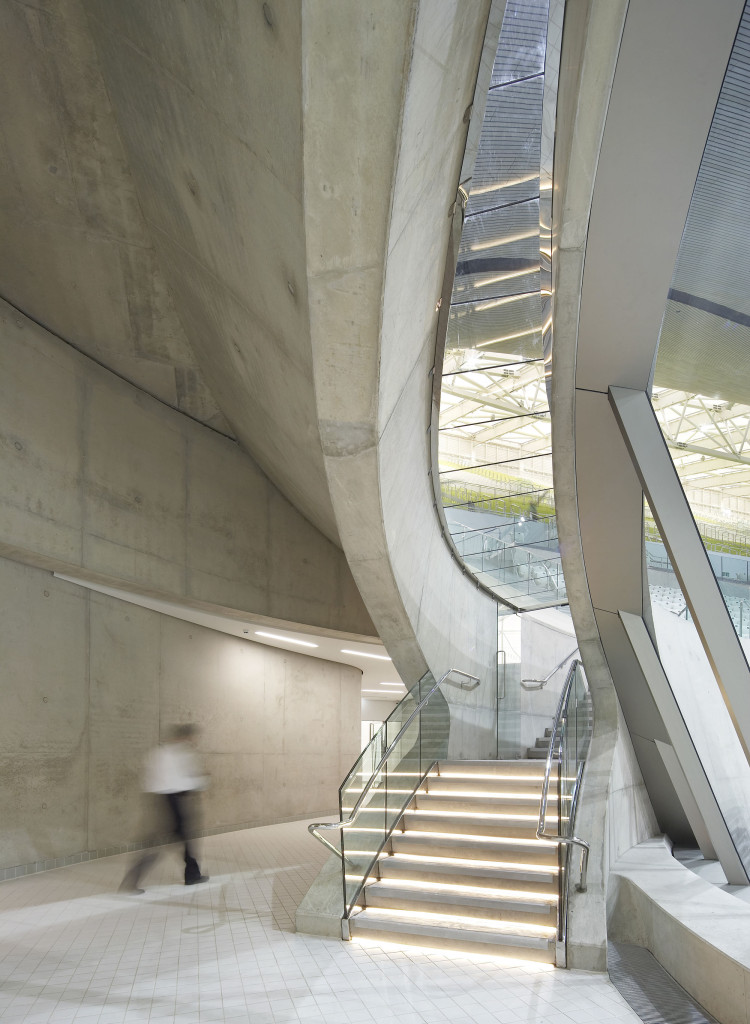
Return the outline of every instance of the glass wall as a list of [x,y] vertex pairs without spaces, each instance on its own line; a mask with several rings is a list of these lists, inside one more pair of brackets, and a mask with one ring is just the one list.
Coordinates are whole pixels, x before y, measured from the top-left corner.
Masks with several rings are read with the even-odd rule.
[[510,607],[522,610],[565,603],[566,596],[559,555],[553,488],[549,415],[544,358],[551,331],[550,290],[549,155],[543,151],[542,120],[551,90],[545,91],[549,0],[508,0],[494,64],[476,165],[470,184],[449,315],[442,381],[439,430],[439,471],[444,514],[457,552],[476,577]]

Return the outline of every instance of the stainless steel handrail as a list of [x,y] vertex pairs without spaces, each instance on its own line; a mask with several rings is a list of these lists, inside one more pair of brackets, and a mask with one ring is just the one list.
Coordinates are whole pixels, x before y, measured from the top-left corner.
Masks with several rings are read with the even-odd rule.
[[[390,756],[403,735],[416,716],[444,681],[463,689],[472,690],[481,684],[479,678],[462,670],[452,668],[442,675],[425,697],[421,700],[402,727],[383,755],[363,789],[349,817],[336,822],[328,822],[314,823],[308,826],[308,831],[325,846],[343,860],[343,853],[317,832],[318,829],[332,830],[349,826],[355,821],[363,803],[381,769]],[[461,675],[466,678],[474,681],[472,685],[454,682],[447,678],[454,674]]]
[[[546,763],[537,833],[538,838],[568,845],[578,845],[581,849],[580,881],[576,888],[580,892],[585,892],[587,887],[587,870],[590,847],[586,841],[574,835],[568,836],[545,833],[546,812],[552,763],[555,756],[555,747],[557,738],[563,726],[563,712],[569,696],[577,666],[581,663],[577,660],[571,664],[559,701],[554,721]],[[571,796],[570,817],[570,827],[573,828],[574,818],[582,776],[583,764],[577,770],[576,779]]]
[[[522,688],[528,691],[541,690],[557,671],[572,657],[578,652],[579,648],[577,647],[567,655],[542,679],[527,678],[520,681]],[[527,686],[526,683],[536,683],[536,686]]]

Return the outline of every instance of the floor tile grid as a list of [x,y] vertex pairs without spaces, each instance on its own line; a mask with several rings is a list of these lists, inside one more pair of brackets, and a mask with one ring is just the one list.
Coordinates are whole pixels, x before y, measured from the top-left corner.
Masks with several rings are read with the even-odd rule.
[[301,1021],[349,1024],[396,1021],[400,1024],[482,1024],[486,1022],[552,1024],[638,1020],[604,976],[547,970],[536,965],[507,964],[494,959],[342,942],[294,934],[292,913],[326,856],[308,837],[304,823],[297,822],[211,837],[204,841],[204,860],[213,877],[208,884],[188,890],[177,884],[180,864],[174,852],[157,862],[143,896],[120,896],[114,892],[130,858],[124,856],[85,863],[0,884],[0,1020],[23,1024],[77,1021],[106,1024],[140,1021],[158,1024],[232,1020],[272,1024]]

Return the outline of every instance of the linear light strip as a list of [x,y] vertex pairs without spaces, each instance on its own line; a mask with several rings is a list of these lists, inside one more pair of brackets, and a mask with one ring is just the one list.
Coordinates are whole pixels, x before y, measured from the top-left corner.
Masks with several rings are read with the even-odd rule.
[[[378,880],[394,887],[403,887],[428,893],[444,894],[470,895],[486,898],[519,902],[538,902],[550,905],[558,902],[557,894],[513,889],[507,889],[484,886],[442,882],[388,876],[385,880]],[[377,879],[373,884],[379,884]]]
[[340,653],[370,658],[379,660],[390,661],[392,660],[389,656],[376,654],[372,653],[347,649],[341,649]]
[[498,870],[528,871],[540,874],[556,874],[560,871],[558,865],[541,865],[537,863],[476,860],[451,857],[430,856],[426,855],[399,852],[391,854],[383,854],[381,859],[399,861],[403,860],[427,864],[452,866],[458,868],[481,868],[493,871]]
[[255,635],[288,643],[311,648],[318,648],[318,644],[268,632],[255,630]]
[[465,928],[470,926],[477,930],[493,933],[517,935],[530,938],[552,938],[557,932],[556,927],[540,925],[525,924],[518,922],[494,921],[483,918],[423,911],[413,911],[375,907],[367,907],[367,916],[388,916],[425,923],[461,925]]
[[[466,833],[449,833],[421,830],[408,829],[402,834],[421,839],[429,837],[437,838],[443,841],[447,839],[451,841],[463,840],[471,842],[508,844],[513,845],[528,845],[536,847],[557,848],[557,844],[551,841],[527,837],[494,836]],[[375,828],[369,831],[380,831]]]

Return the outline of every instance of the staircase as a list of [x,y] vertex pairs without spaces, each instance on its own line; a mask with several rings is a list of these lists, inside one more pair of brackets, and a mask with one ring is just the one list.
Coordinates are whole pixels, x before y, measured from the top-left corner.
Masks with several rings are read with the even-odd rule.
[[530,759],[539,759],[545,761],[547,757],[551,740],[552,732],[552,728],[546,728],[543,737],[537,737],[534,747],[527,748],[526,758]]
[[[349,922],[352,936],[499,955],[554,964],[558,917],[558,846],[535,838],[545,764],[538,759],[528,760],[439,762],[404,813],[365,886]],[[548,828],[556,828],[556,818],[548,813]]]

